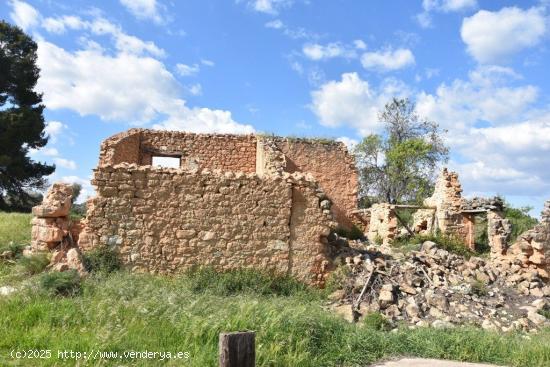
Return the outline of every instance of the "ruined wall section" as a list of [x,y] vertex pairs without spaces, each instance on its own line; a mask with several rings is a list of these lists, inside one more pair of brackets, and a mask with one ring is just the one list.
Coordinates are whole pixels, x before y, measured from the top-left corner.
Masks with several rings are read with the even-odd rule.
[[550,201],[546,201],[541,216],[541,221],[533,228],[521,234],[513,245],[510,246],[506,253],[507,256],[502,256],[504,262],[507,259],[518,260],[522,267],[532,268],[538,271],[540,276],[547,280],[550,279]]
[[305,139],[271,138],[276,145],[285,156],[286,160],[285,171],[290,173],[297,172],[307,172],[313,175],[332,202],[332,212],[339,224],[349,228],[352,224],[351,219],[353,211],[357,209],[358,176],[354,160],[343,143],[332,141],[320,141]]
[[256,138],[252,135],[208,134],[197,134],[182,132],[139,129],[131,129],[125,132],[115,135],[105,140],[101,145],[99,166],[113,165],[124,163],[143,165],[151,165],[153,156],[181,157],[181,167],[185,169],[220,169],[224,171],[246,172],[251,173],[256,171]]
[[113,165],[123,163],[129,163],[140,164],[140,153],[141,129],[130,129],[130,130],[114,135],[102,142],[99,157],[99,165]]
[[388,245],[392,243],[396,236],[398,227],[397,218],[395,212],[395,208],[393,205],[385,203],[380,203],[378,204],[374,204],[370,209],[370,224],[368,230],[367,237],[371,243],[378,244],[381,240],[381,244]]
[[86,250],[105,244],[117,249],[124,264],[136,271],[159,273],[172,273],[182,271],[198,265],[211,266],[219,270],[225,270],[246,267],[293,275],[310,284],[322,284],[327,268],[326,246],[324,238],[331,228],[330,211],[326,212],[321,208],[320,191],[317,183],[304,177],[285,175],[260,178],[259,175],[205,170],[199,172],[123,164],[123,165],[99,167],[95,172],[93,183],[99,195],[90,201],[84,230],[80,237],[79,246]]
[[151,165],[153,155],[182,155],[181,167],[185,169],[193,169],[200,168],[204,169],[252,173],[256,171],[256,137],[252,135],[208,134],[197,134],[184,132],[168,131],[144,130],[141,136],[141,150],[142,154],[141,165]]

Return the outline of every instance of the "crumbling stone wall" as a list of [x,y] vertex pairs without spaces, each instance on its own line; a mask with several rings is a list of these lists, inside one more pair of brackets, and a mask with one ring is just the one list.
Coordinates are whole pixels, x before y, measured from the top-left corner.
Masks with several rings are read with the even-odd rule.
[[123,163],[131,163],[139,165],[151,165],[153,156],[181,157],[180,167],[187,170],[210,169],[218,169],[225,171],[256,173],[260,175],[276,175],[285,172],[292,173],[296,172],[309,173],[317,180],[333,204],[331,211],[339,224],[344,227],[350,227],[353,223],[351,219],[353,211],[357,209],[358,177],[353,158],[348,152],[344,144],[340,142],[322,141],[306,139],[293,139],[270,136],[218,134],[197,134],[181,132],[140,129],[131,129],[127,131],[113,136],[104,141],[101,147],[99,166],[113,165]]
[[180,167],[191,170],[200,168],[219,169],[226,171],[245,172],[256,172],[256,137],[252,135],[208,134],[196,134],[183,132],[140,129],[131,129],[125,132],[113,136],[102,142],[99,165],[113,165],[121,163],[132,163],[140,165],[152,165],[152,156],[165,156],[182,158]]
[[271,137],[262,138],[271,141],[283,154],[285,158],[284,171],[291,173],[296,172],[308,172],[317,180],[333,204],[332,211],[336,220],[341,226],[350,228],[353,224],[352,217],[353,211],[357,209],[358,175],[353,156],[347,150],[344,143],[333,141],[320,141],[305,139],[295,139]]
[[538,271],[539,275],[546,279],[550,279],[550,200],[545,202],[544,208],[541,214],[541,221],[533,228],[525,232],[519,236],[516,242],[507,249],[505,259],[519,260],[522,267],[532,268]]
[[103,245],[112,246],[119,251],[123,263],[134,270],[158,273],[172,273],[203,265],[222,270],[249,267],[291,275],[310,284],[322,284],[329,269],[326,237],[334,225],[330,212],[330,203],[316,181],[302,174],[289,174],[259,177],[255,172],[250,174],[206,170],[194,171],[122,164],[114,166],[103,166],[96,169],[92,183],[96,186],[98,195],[90,201],[84,230],[80,236],[79,246],[86,250]]
[[464,201],[461,195],[462,189],[456,172],[449,172],[445,167],[436,181],[434,192],[432,196],[424,200],[424,205],[427,207],[435,208],[435,227],[444,233],[455,233],[462,237],[466,237],[464,226],[463,217],[461,213],[463,208]]
[[370,224],[368,229],[367,238],[373,243],[380,241],[385,245],[391,244],[397,234],[397,218],[395,214],[395,208],[392,204],[382,203],[380,204],[374,204],[370,209]]
[[81,257],[80,252],[72,236],[73,233],[78,232],[78,223],[75,227],[69,217],[73,192],[71,184],[55,183],[50,188],[46,194],[41,205],[35,206],[32,210],[33,218],[31,221],[31,245],[27,254],[45,253],[50,255],[50,261],[49,268],[58,271],[62,271],[73,269],[82,274],[86,273]]

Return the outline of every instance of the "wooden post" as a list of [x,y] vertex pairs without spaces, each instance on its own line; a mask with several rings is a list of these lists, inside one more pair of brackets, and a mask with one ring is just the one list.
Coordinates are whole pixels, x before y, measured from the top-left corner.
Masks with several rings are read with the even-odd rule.
[[219,337],[219,367],[255,367],[255,332],[233,332],[231,333],[221,333]]

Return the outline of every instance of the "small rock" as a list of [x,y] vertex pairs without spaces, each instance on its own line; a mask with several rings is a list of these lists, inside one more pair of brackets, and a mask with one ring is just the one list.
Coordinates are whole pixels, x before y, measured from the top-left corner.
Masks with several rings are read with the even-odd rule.
[[546,317],[543,316],[536,312],[529,312],[527,316],[528,319],[536,325],[538,326],[544,324],[546,321]]
[[0,287],[0,295],[5,296],[9,295],[17,290],[16,289],[16,288],[9,286],[2,286],[4,287]]

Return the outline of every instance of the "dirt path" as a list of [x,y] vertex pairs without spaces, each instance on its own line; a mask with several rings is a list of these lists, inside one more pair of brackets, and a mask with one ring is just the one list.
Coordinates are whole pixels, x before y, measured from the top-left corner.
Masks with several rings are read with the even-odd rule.
[[406,358],[402,359],[389,361],[379,364],[372,365],[371,367],[496,367],[498,366],[492,365],[475,363],[471,363],[451,361],[430,359]]

